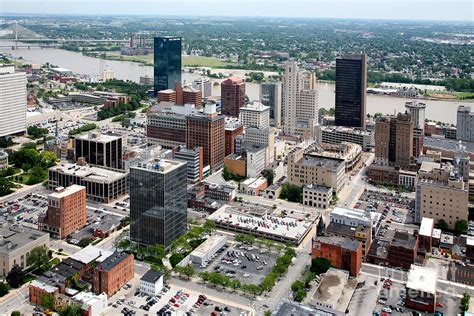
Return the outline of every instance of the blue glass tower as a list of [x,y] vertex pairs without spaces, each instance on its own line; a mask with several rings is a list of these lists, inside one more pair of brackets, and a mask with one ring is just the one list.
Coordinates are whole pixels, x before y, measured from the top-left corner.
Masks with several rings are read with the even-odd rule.
[[169,89],[175,89],[175,82],[181,83],[181,69],[182,65],[181,56],[182,46],[181,41],[181,37],[175,37],[168,36],[164,37],[154,37],[154,90],[155,94],[159,91]]

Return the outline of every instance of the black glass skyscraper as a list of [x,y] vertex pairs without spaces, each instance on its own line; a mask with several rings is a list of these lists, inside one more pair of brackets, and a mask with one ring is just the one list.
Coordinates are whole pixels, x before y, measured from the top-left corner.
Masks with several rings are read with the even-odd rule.
[[160,244],[168,248],[176,238],[186,233],[187,217],[187,168],[185,162],[170,160],[162,160],[154,162],[140,163],[137,167],[130,167],[130,216],[131,220],[130,237],[132,241],[142,245],[151,245]]
[[335,125],[340,126],[365,128],[366,106],[367,65],[367,55],[346,55],[336,60],[336,83],[335,106]]
[[182,65],[181,60],[182,45],[181,44],[181,37],[173,37],[168,36],[164,37],[154,37],[154,90],[155,94],[159,91],[169,89],[175,89],[175,82],[181,83],[181,69]]

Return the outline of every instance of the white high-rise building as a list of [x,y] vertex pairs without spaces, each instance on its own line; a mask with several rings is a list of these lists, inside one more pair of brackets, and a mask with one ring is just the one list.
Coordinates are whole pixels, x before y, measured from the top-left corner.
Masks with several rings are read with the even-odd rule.
[[425,114],[426,104],[418,101],[410,101],[405,103],[405,106],[407,110],[411,115],[415,126],[414,127],[419,129],[424,130],[425,118]]
[[270,125],[270,108],[257,101],[248,104],[241,108],[240,109],[240,120],[243,125],[247,127],[263,128],[268,128]]
[[0,137],[7,136],[20,133],[24,133],[26,130],[27,94],[27,85],[26,74],[23,72],[16,72],[13,66],[0,66]]
[[460,105],[457,111],[457,125],[456,138],[459,140],[470,141],[474,141],[474,112],[471,112],[470,106]]
[[318,122],[318,94],[316,89],[305,89],[313,86],[311,83],[314,77],[310,75],[306,72],[300,71],[295,61],[290,61],[285,66],[285,73],[283,77],[282,102],[283,132],[288,135],[293,135],[300,136],[305,139],[315,139],[315,128]]

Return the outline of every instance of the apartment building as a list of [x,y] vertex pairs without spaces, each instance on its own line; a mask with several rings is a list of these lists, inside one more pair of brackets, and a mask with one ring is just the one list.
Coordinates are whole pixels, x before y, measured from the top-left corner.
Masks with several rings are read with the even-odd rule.
[[15,72],[15,68],[12,66],[4,66],[0,65],[0,109],[2,109],[2,115],[0,115],[0,137],[8,136],[27,132],[26,131],[27,85],[26,72]]

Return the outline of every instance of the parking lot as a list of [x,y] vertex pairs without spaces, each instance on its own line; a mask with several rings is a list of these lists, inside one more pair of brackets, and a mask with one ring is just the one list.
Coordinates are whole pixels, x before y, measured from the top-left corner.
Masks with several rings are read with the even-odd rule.
[[26,195],[7,202],[1,203],[0,206],[0,213],[3,217],[5,219],[13,223],[21,224],[28,227],[34,228],[38,228],[38,216],[47,210],[47,197],[46,195],[30,193]]
[[222,248],[220,252],[215,256],[207,266],[196,266],[199,272],[207,271],[210,272],[218,272],[231,278],[235,278],[239,280],[243,283],[252,284],[259,284],[263,279],[271,270],[275,263],[278,256],[274,253],[269,252],[267,249],[260,248],[243,244],[239,244],[229,245],[228,243],[227,248]]
[[125,287],[110,299],[109,306],[104,314],[110,314],[117,315],[121,314],[126,315],[210,315],[213,311],[220,315],[244,316],[248,314],[244,311],[234,306],[221,304],[211,300],[202,294],[172,286],[166,285],[160,293],[156,296],[149,296],[138,292],[137,285],[139,280],[135,277],[130,283],[130,287]]

